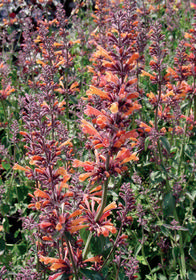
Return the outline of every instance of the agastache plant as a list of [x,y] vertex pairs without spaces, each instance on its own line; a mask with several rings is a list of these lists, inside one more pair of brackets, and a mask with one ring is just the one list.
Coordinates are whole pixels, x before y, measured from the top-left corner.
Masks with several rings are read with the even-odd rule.
[[[56,259],[56,267],[55,264],[55,259],[53,258],[51,270],[63,269],[62,275],[66,270],[68,274],[72,266],[75,271],[75,263],[70,243],[63,238],[62,234],[70,222],[72,218],[76,217],[80,212],[73,210],[71,217],[68,213],[64,215],[65,204],[70,209],[69,197],[73,197],[74,193],[70,191],[64,192],[67,187],[67,182],[70,177],[67,172],[70,168],[69,162],[72,156],[72,145],[67,136],[67,131],[63,124],[59,119],[60,114],[64,111],[64,106],[65,102],[58,100],[54,91],[60,86],[53,81],[58,72],[59,58],[61,63],[61,57],[55,55],[55,40],[53,35],[48,36],[49,28],[51,22],[42,21],[38,31],[38,37],[36,40],[41,50],[44,61],[38,58],[37,63],[42,66],[41,73],[39,77],[40,81],[36,85],[39,89],[36,94],[30,95],[26,94],[22,101],[22,112],[25,131],[20,132],[26,143],[27,155],[30,160],[29,164],[35,167],[23,167],[18,164],[14,164],[14,170],[24,170],[27,177],[35,182],[36,189],[34,195],[30,195],[32,198],[32,202],[29,207],[40,212],[37,233],[37,238],[38,272],[41,268],[39,261],[49,264],[51,258],[47,259],[47,254],[51,251],[51,247],[55,247],[53,256],[56,252],[61,260]],[[67,162],[66,166],[59,166],[59,162],[63,162],[60,158],[61,153],[64,153]],[[71,263],[63,260],[69,254]],[[67,245],[64,251],[64,241]],[[58,235],[53,242],[54,235]]]
[[[79,176],[79,181],[89,180],[88,187],[98,184],[102,184],[102,196],[101,201],[94,215],[94,223],[100,224],[105,214],[108,197],[108,185],[111,177],[120,175],[127,170],[126,162],[137,161],[138,157],[134,151],[134,147],[137,146],[137,133],[135,129],[130,129],[132,122],[133,124],[132,116],[134,112],[138,111],[141,107],[137,100],[138,95],[135,85],[137,81],[135,74],[136,61],[140,55],[135,51],[134,45],[136,41],[136,32],[133,28],[137,25],[136,16],[134,12],[134,6],[130,8],[130,14],[127,14],[124,10],[110,14],[110,18],[112,25],[107,34],[108,38],[107,50],[100,45],[97,46],[97,51],[93,54],[93,58],[99,61],[98,67],[94,64],[98,71],[91,71],[95,74],[92,80],[92,84],[87,92],[88,98],[88,103],[84,112],[89,117],[89,121],[82,119],[81,124],[83,133],[88,134],[89,143],[88,145],[89,149],[93,150],[95,155],[95,161],[87,161],[73,160],[73,167],[83,167],[85,172]],[[87,257],[91,241],[95,228],[89,227],[90,232],[83,252],[83,259]],[[112,224],[108,224],[107,229],[113,233],[116,233],[116,229]],[[114,249],[120,240],[122,228],[121,229],[114,245]],[[102,228],[96,235],[101,233],[107,237],[108,233],[105,234]],[[115,208],[115,204],[113,202],[113,208],[111,203],[110,209]],[[121,228],[124,224],[122,221]],[[111,47],[114,49],[112,52]]]

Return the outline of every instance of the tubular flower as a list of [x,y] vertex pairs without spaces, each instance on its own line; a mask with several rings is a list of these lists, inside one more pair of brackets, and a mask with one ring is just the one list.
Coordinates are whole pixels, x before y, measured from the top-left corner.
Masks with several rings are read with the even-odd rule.
[[96,208],[98,209],[95,208],[97,205],[96,201],[93,198],[91,202],[90,203],[87,199],[87,197],[84,197],[84,202],[80,207],[85,214],[83,215],[86,219],[86,222],[90,231],[95,232],[97,236],[101,235],[101,234],[105,236],[105,237],[109,236],[109,233],[115,234],[117,231],[114,225],[107,219],[111,214],[111,210],[113,210],[117,208],[117,206],[115,202],[110,203],[107,207],[105,207],[101,216],[98,221],[96,221],[96,217],[100,207],[100,205]]

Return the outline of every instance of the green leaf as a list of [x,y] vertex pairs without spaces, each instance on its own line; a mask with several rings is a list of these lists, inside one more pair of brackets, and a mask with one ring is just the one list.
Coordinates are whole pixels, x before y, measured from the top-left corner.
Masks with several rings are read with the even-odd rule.
[[179,278],[178,274],[176,273],[172,273],[169,278],[169,280],[178,280]]
[[160,227],[162,234],[163,232],[164,236],[168,237],[170,234],[170,233],[169,229],[165,228],[163,225]]
[[165,216],[172,216],[174,212],[175,208],[175,203],[176,205],[175,197],[171,194],[173,193],[168,193],[164,196],[163,201],[163,212]]
[[92,241],[90,245],[92,254],[95,255],[104,255],[106,252],[107,251],[111,248],[111,243],[109,242],[109,238],[106,238],[102,235],[101,234],[98,238],[98,236],[92,237]]
[[195,273],[191,271],[189,271],[188,274],[188,279],[191,280],[195,280],[196,278],[196,273]]
[[3,161],[2,162],[2,166],[5,170],[9,170],[10,168],[10,164]]
[[142,248],[142,244],[140,243],[138,243],[138,244],[135,248],[134,256],[137,257],[137,256]]
[[10,210],[10,206],[7,204],[2,204],[1,207],[1,214],[6,215],[4,214],[9,214]]
[[189,255],[193,258],[194,261],[196,261],[196,249],[194,245],[192,244],[191,243],[189,251]]
[[186,155],[187,156],[191,159],[195,157],[194,154],[195,156],[195,147],[194,146],[190,144],[186,144],[185,146],[185,150],[184,151]]
[[148,146],[150,141],[150,137],[146,137],[148,138],[145,138],[145,144],[144,142],[145,146],[145,152],[148,148]]
[[81,269],[81,273],[86,277],[88,278],[86,279],[97,280],[104,280],[104,279],[98,272],[86,269]]
[[166,137],[161,136],[160,139],[164,147],[167,151],[169,154],[170,152],[170,144]]
[[167,280],[167,279],[164,275],[160,274],[158,276],[159,278],[157,279],[162,280]]
[[142,256],[137,256],[137,260],[140,261],[138,262],[144,265],[147,265],[146,259]]
[[152,173],[151,171],[150,178],[153,184],[159,183],[165,180],[165,178],[164,174],[160,171],[153,171]]
[[17,197],[19,201],[22,201],[27,197],[28,191],[27,187],[23,185],[19,185],[21,186],[17,186]]

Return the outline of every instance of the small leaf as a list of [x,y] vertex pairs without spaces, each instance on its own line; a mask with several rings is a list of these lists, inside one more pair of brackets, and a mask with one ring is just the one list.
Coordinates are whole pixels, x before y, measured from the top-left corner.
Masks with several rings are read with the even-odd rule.
[[5,170],[9,170],[10,168],[10,164],[3,161],[2,162],[2,166]]
[[160,171],[153,171],[152,173],[151,171],[150,177],[153,184],[159,183],[165,180],[165,178],[164,174]]
[[188,279],[191,280],[195,280],[196,278],[196,273],[195,273],[191,271],[189,271],[188,274]]
[[172,273],[169,278],[169,280],[178,280],[179,278],[177,273]]
[[175,197],[171,194],[173,193],[168,193],[164,196],[163,201],[163,212],[165,216],[169,216],[173,215],[175,208],[175,203],[176,205]]
[[147,137],[145,140],[145,151],[147,151],[150,140],[150,137]]
[[95,280],[104,280],[104,279],[98,272],[86,269],[81,269],[81,273],[86,277],[88,278],[86,279]]
[[196,250],[195,245],[194,247],[192,243],[190,246],[189,253],[189,255],[194,259],[192,260],[196,261]]
[[135,249],[134,255],[136,258],[142,248],[142,244],[140,243],[139,242]]
[[195,153],[195,149],[193,145],[189,144],[190,145],[186,144],[185,147],[185,151],[186,157],[187,155],[190,159],[194,158]]
[[164,136],[160,137],[160,139],[164,147],[167,151],[169,154],[170,152],[170,144],[166,137],[162,137]]

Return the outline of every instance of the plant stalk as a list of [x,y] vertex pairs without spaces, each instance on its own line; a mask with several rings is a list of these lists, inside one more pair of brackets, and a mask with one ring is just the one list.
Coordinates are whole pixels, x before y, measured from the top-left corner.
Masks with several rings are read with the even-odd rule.
[[[106,205],[107,199],[108,183],[109,182],[108,178],[107,178],[104,183],[103,188],[102,196],[101,205],[98,212],[95,217],[95,222],[99,222],[98,221],[100,218]],[[93,235],[93,234],[94,233],[90,232],[86,243],[84,248],[83,255],[83,259],[85,259],[88,253],[90,242]],[[110,157],[108,152],[107,154],[106,159],[106,171],[110,170],[109,169],[109,161]]]
[[76,266],[72,252],[72,249],[69,241],[66,236],[65,234],[64,238],[65,236],[65,240],[67,245],[68,252],[71,260],[72,265],[75,278],[75,280],[79,280],[77,273],[77,269]]

